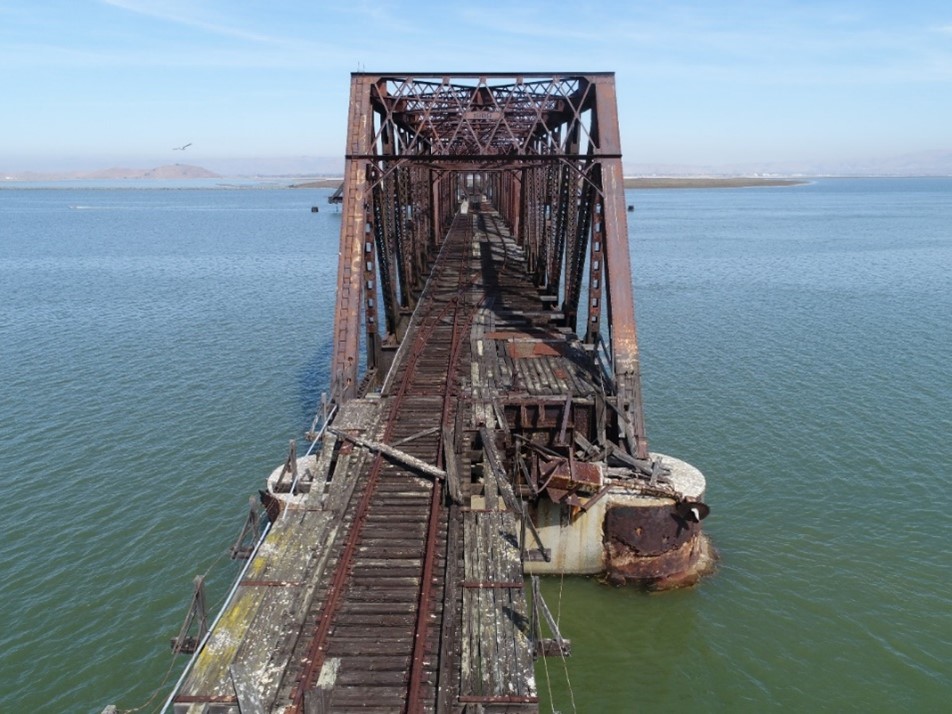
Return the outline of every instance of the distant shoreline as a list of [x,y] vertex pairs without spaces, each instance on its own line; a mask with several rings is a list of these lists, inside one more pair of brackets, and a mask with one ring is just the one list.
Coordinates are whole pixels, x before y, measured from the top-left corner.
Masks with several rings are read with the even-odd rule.
[[312,188],[323,189],[330,188],[337,189],[343,182],[343,178],[326,178],[307,181],[302,183],[295,183],[290,185],[289,188],[295,189],[300,188]]
[[[626,177],[624,181],[624,188],[628,189],[717,188],[777,187],[803,185],[810,182],[804,179],[791,179],[748,177],[675,178],[641,177]],[[336,188],[342,183],[342,179],[318,179],[291,185],[290,188],[312,188],[317,189]]]
[[745,177],[675,178],[664,178],[650,177],[640,178],[626,177],[623,185],[627,189],[669,189],[720,188],[773,187],[779,187],[803,185],[810,183],[805,179],[792,179]]

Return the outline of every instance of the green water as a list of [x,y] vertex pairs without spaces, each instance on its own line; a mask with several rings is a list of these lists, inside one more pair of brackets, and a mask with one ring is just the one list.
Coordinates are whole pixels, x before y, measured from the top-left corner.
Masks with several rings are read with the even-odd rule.
[[[652,449],[681,457],[705,471],[712,514],[705,524],[721,556],[718,573],[692,590],[650,596],[580,578],[546,579],[543,592],[573,644],[573,657],[539,664],[537,676],[544,712],[764,711],[944,711],[952,693],[948,470],[952,464],[952,179],[828,180],[797,188],[631,192],[629,217],[648,429]],[[209,602],[220,602],[238,570],[223,554],[237,535],[250,497],[306,426],[327,382],[339,219],[320,191],[59,189],[0,190],[0,467],[8,496],[8,526],[0,546],[0,712],[97,712],[106,704],[157,709],[183,664],[167,651],[184,615],[194,574],[209,572]]]

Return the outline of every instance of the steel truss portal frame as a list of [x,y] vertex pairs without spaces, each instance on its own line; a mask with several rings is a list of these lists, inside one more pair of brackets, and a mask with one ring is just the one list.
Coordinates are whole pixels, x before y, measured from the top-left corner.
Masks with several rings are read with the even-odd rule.
[[[527,268],[541,292],[559,303],[566,323],[604,359],[610,400],[619,415],[619,438],[634,457],[649,457],[643,414],[614,73],[448,73],[353,73],[351,81],[332,368],[332,392],[338,404],[358,395],[361,383],[381,384],[426,280],[431,262],[462,199],[473,193],[485,195],[506,220],[527,256]],[[360,350],[362,335],[366,351],[362,370]]]

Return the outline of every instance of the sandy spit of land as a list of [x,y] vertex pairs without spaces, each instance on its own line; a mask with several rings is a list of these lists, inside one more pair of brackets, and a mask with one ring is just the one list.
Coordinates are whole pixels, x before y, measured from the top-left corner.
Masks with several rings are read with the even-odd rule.
[[342,184],[343,180],[342,178],[320,178],[322,179],[311,180],[304,182],[291,184],[290,188],[313,188],[322,189],[331,188],[336,189]]
[[643,177],[625,177],[623,187],[633,189],[684,188],[727,188],[791,186],[807,184],[808,180],[794,179],[747,177],[674,178]]

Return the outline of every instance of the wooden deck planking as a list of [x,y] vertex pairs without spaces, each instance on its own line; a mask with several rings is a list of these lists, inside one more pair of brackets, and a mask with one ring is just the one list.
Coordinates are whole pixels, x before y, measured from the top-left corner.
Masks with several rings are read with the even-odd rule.
[[[538,711],[519,545],[519,521],[506,506],[490,467],[482,463],[479,481],[471,467],[471,436],[481,424],[495,425],[498,411],[493,403],[525,366],[510,358],[493,332],[526,332],[533,329],[531,314],[539,305],[520,297],[522,274],[509,270],[504,278],[516,280],[492,300],[463,299],[474,311],[465,359],[458,416],[451,431],[422,430],[413,414],[438,414],[447,377],[435,355],[419,356],[420,381],[430,393],[410,396],[388,435],[389,443],[419,453],[436,453],[443,438],[449,438],[447,454],[457,454],[456,470],[466,508],[444,508],[436,573],[432,587],[434,627],[428,627],[420,682],[426,701],[440,702],[441,711]],[[207,701],[177,706],[175,712],[213,712],[207,698],[234,695],[227,676],[232,666],[258,682],[258,693],[267,711],[281,711],[294,689],[292,664],[302,656],[302,638],[316,627],[347,531],[353,527],[351,509],[364,490],[363,479],[375,456],[367,449],[329,432],[317,460],[312,489],[278,519],[247,573],[236,595],[179,694]],[[411,653],[403,648],[418,616],[415,599],[421,588],[419,546],[427,531],[424,522],[407,525],[403,517],[428,499],[433,481],[386,459],[381,466],[378,497],[387,499],[390,511],[369,513],[356,549],[346,597],[334,619],[335,627],[347,628],[346,636],[333,638],[326,654],[333,676],[323,686],[306,691],[304,711],[403,711]],[[337,434],[353,434],[372,441],[384,440],[383,418],[391,398],[385,386],[382,396],[348,401],[332,422]],[[497,264],[518,259],[510,238],[478,236]],[[539,364],[523,381],[541,395],[556,375]],[[433,281],[427,289],[442,297],[459,295],[458,283],[448,279]],[[236,704],[222,701],[220,710],[235,714]],[[405,356],[390,376],[405,368]],[[563,380],[556,391],[570,386]]]

